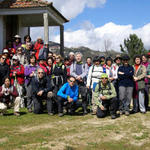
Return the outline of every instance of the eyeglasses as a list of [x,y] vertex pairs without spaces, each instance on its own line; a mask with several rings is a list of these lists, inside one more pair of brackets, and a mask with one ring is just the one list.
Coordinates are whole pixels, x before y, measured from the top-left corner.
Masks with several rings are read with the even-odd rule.
[[109,78],[102,78],[100,79],[105,79],[105,80]]
[[38,72],[38,74],[44,74],[44,72]]
[[59,59],[61,58],[57,58],[55,59]]
[[13,61],[18,61],[15,59],[13,59]]
[[75,83],[75,81],[70,80],[71,83]]
[[6,58],[2,57],[0,57],[4,60],[6,60]]

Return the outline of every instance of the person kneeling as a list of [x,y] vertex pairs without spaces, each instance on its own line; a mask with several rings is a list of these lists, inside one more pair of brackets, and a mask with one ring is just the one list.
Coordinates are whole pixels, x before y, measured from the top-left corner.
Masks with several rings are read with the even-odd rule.
[[58,114],[60,117],[63,116],[63,106],[65,102],[66,104],[67,105],[71,115],[72,114],[73,114],[75,103],[78,99],[78,87],[75,83],[76,79],[72,76],[70,78],[69,76],[68,82],[63,85],[59,90],[57,94],[58,98],[57,96],[58,106],[58,113],[60,114]]
[[20,116],[19,110],[21,101],[21,99],[22,98],[18,97],[18,93],[16,88],[10,84],[10,79],[11,78],[7,77],[4,79],[4,83],[0,88],[0,107],[1,115],[2,115],[6,112],[7,108],[11,106],[13,103],[14,105],[14,115],[19,116]]
[[32,96],[34,108],[33,112],[36,114],[40,114],[43,113],[43,100],[45,100],[46,98],[47,106],[48,114],[51,115],[52,111],[52,101],[50,91],[51,93],[52,89],[50,81],[48,77],[44,74],[44,70],[41,68],[40,67],[37,71],[37,75],[33,77],[31,83],[32,89],[31,93],[32,91]]
[[94,98],[96,101],[97,108],[97,112],[96,114],[98,118],[104,118],[108,113],[110,111],[111,118],[114,119],[116,118],[117,104],[116,92],[114,87],[113,84],[108,81],[108,75],[104,73],[104,74],[101,75],[101,79],[97,85],[96,85],[94,93]]

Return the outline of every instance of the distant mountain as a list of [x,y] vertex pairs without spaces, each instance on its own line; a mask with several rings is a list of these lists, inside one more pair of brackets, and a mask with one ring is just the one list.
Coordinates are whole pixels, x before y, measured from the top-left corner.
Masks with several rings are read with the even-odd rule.
[[[70,52],[75,52],[73,53],[80,52],[83,54],[85,60],[87,57],[91,57],[94,58],[92,57],[99,55],[97,56],[102,56],[102,55],[106,57],[111,56],[113,58],[114,58],[116,54],[121,54],[113,50],[105,52],[100,51],[96,51],[91,49],[87,47],[81,46],[82,47],[74,48],[73,47],[71,48],[65,47],[64,49],[64,53],[66,57],[69,53]],[[49,45],[52,52],[59,54],[60,50],[60,44],[58,43],[54,43],[56,42],[49,41]]]

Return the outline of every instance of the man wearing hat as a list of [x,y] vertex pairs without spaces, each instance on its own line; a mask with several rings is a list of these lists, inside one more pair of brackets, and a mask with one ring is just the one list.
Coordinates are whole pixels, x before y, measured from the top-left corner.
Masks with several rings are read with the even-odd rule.
[[108,80],[108,75],[105,73],[104,72],[101,76],[101,79],[97,85],[96,85],[94,93],[94,98],[96,102],[97,106],[97,112],[96,114],[98,118],[105,118],[103,117],[107,116],[107,115],[110,110],[110,114],[112,119],[116,119],[117,115],[116,117],[117,105],[116,92],[114,87],[112,83]]
[[134,69],[130,64],[129,66],[129,61],[130,59],[128,55],[125,55],[122,57],[122,61],[123,65],[119,67],[118,71],[119,91],[119,98],[120,102],[119,103],[119,107],[120,115],[124,114],[128,116],[130,113],[129,108],[131,101],[133,90],[134,82],[133,77],[134,73]]
[[[20,96],[18,97],[23,97],[23,93],[24,77],[24,66],[21,64],[20,63],[18,58],[15,54],[12,58],[12,65],[10,67],[10,71],[11,85],[13,85],[17,88],[19,95]],[[21,107],[24,107],[24,99],[22,98],[21,101]]]

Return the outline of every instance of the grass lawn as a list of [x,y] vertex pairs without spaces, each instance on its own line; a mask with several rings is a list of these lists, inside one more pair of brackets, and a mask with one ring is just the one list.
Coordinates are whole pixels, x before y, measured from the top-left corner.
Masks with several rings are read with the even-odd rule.
[[25,109],[20,110],[23,114],[19,117],[11,115],[12,110],[9,111],[8,115],[4,116],[0,116],[0,150],[36,150],[150,150],[150,112],[143,114],[138,113],[133,115],[128,116],[122,116],[113,121],[109,116],[103,119],[99,119],[94,116],[90,115],[82,116],[70,116],[58,117],[57,115],[53,116],[48,116],[47,114],[37,115],[30,113],[26,113]]

